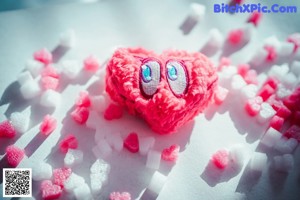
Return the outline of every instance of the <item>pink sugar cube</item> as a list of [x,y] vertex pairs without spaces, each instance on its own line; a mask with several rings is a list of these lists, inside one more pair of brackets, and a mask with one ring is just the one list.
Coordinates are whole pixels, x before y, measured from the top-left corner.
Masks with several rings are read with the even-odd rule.
[[226,98],[228,94],[228,90],[227,89],[220,86],[219,86],[214,96],[214,100],[217,105],[220,105]]
[[235,29],[237,30],[231,30],[228,35],[228,38],[227,39],[230,44],[235,45],[236,45],[242,42],[243,37],[244,33],[243,30],[239,29]]
[[63,139],[62,140],[60,143],[60,148],[61,152],[66,153],[68,152],[68,149],[77,149],[78,145],[78,143],[77,138],[73,135],[69,135],[67,136]]
[[277,115],[285,119],[286,119],[292,114],[291,111],[285,106],[283,105],[277,110],[276,115]]
[[280,81],[275,78],[269,78],[265,81],[264,85],[268,85],[271,86],[275,91],[277,89],[278,85],[280,82]]
[[248,18],[247,22],[254,24],[255,26],[259,26],[258,25],[261,20],[263,14],[261,12],[253,11],[255,12],[251,13],[250,17]]
[[266,101],[271,95],[275,93],[275,90],[268,84],[267,84],[263,86],[258,93],[258,96],[262,97],[263,101]]
[[277,58],[278,57],[277,54],[276,49],[272,46],[266,45],[265,47],[264,45],[264,49],[268,52],[267,53],[266,61],[269,62],[274,62]]
[[75,104],[77,105],[75,106],[84,107],[90,107],[91,105],[91,101],[89,95],[90,94],[86,91],[82,91],[79,93],[79,97],[77,99]]
[[231,65],[231,59],[227,57],[222,57],[219,62],[218,70],[220,71],[225,67]]
[[33,56],[35,60],[39,61],[45,64],[48,64],[52,62],[52,56],[51,52],[50,52],[45,48],[44,48],[40,50],[35,52]]
[[43,120],[43,121],[40,126],[40,132],[44,135],[46,136],[53,132],[57,126],[57,120],[51,116],[50,115],[46,115]]
[[78,124],[82,124],[86,123],[87,120],[89,116],[89,112],[88,108],[84,107],[77,107],[71,114],[71,116],[75,122],[76,121]]
[[248,64],[241,64],[237,66],[239,67],[238,68],[237,73],[239,74],[244,78],[250,69],[250,65]]
[[290,110],[295,110],[295,109],[297,102],[297,98],[296,96],[292,94],[292,95],[289,96],[283,100],[283,104]]
[[41,73],[42,77],[47,77],[49,76],[55,78],[59,78],[59,74],[56,68],[55,69],[52,65],[48,65],[44,68],[43,69]]
[[297,52],[297,51],[300,46],[300,33],[293,33],[295,34],[290,34],[292,35],[288,36],[287,41],[294,44],[294,49],[293,51],[294,53]]
[[227,166],[229,162],[229,152],[227,150],[223,149],[220,149],[222,150],[218,150],[216,153],[215,152],[212,156],[211,160],[216,167],[220,169],[225,169]]
[[289,138],[293,138],[299,141],[297,142],[300,142],[300,126],[294,125],[292,125],[284,134],[285,137]]
[[54,169],[53,172],[53,180],[54,184],[61,186],[63,189],[65,181],[69,178],[72,172],[71,168],[57,168],[59,169]]
[[16,131],[12,124],[7,120],[6,120],[0,123],[0,138],[11,138],[15,137],[16,133]]
[[95,72],[98,70],[100,65],[98,61],[95,57],[91,55],[92,56],[87,57],[84,61],[84,68],[86,71]]
[[57,199],[61,196],[62,192],[62,188],[58,185],[54,184],[49,180],[45,180],[41,183],[41,187],[42,197],[44,200],[52,200]]
[[139,150],[139,142],[138,135],[135,133],[133,132],[131,133],[126,137],[124,141],[123,146],[131,152],[133,153],[137,153]]
[[130,193],[126,192],[121,192],[123,193],[117,192],[112,192],[109,197],[110,200],[131,200],[131,196]]
[[300,126],[300,111],[295,111],[294,113],[293,111],[292,122],[291,120],[292,124]]
[[123,108],[121,106],[111,103],[105,111],[104,114],[104,118],[107,120],[120,119],[123,115]]
[[257,73],[254,69],[250,69],[243,78],[244,78],[244,79],[247,84],[253,84],[257,85],[258,83]]
[[47,90],[48,89],[56,90],[58,86],[59,82],[59,80],[60,79],[49,76],[45,76],[41,78],[41,82],[43,89]]
[[11,145],[6,148],[6,155],[8,164],[13,167],[17,167],[18,165],[25,156],[25,152],[24,150],[17,147],[18,146]]
[[274,128],[275,130],[280,131],[283,125],[284,121],[284,120],[283,118],[276,115],[274,115],[271,120],[270,123],[270,127]]
[[259,96],[256,97],[251,99],[250,99],[246,102],[245,109],[250,116],[254,116],[258,114],[261,108],[262,98]]
[[173,145],[172,145],[168,148],[166,148],[162,151],[161,158],[166,161],[170,161],[175,162],[177,161],[180,149],[180,146],[176,144],[175,144]]

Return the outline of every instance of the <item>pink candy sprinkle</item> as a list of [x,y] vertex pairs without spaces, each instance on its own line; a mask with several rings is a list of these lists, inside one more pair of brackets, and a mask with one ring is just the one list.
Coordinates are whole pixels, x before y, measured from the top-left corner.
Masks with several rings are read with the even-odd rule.
[[104,118],[107,120],[119,119],[120,118],[123,116],[123,108],[120,106],[112,103],[112,105],[111,103],[105,111],[104,114]]
[[12,124],[7,120],[0,123],[0,138],[4,137],[5,138],[11,138],[15,137],[16,133],[16,131]]
[[300,33],[295,33],[293,34],[289,36],[288,35],[287,41],[294,44],[294,49],[293,51],[294,53],[297,52],[297,51],[300,46]]
[[264,85],[270,85],[275,91],[277,89],[278,85],[280,82],[280,81],[275,78],[271,78],[273,77],[269,78],[265,81]]
[[41,184],[42,198],[45,200],[50,200],[57,199],[61,196],[62,192],[62,190],[60,186],[52,183],[50,180],[44,180]]
[[42,124],[40,126],[40,131],[42,134],[47,136],[48,135],[54,131],[57,125],[57,120],[51,116],[50,115],[46,115],[43,120]]
[[237,73],[240,75],[244,78],[247,74],[250,68],[250,65],[246,64],[241,64],[239,65],[238,66]]
[[227,89],[220,86],[218,86],[218,88],[214,96],[214,100],[217,105],[220,105],[226,98],[228,94],[228,90]]
[[235,29],[237,30],[231,30],[228,35],[228,38],[227,39],[229,43],[233,45],[237,45],[237,44],[241,43],[241,42],[243,38],[243,30],[239,29]]
[[53,179],[54,184],[61,186],[63,189],[64,185],[64,182],[68,179],[72,172],[73,171],[69,168],[57,168],[59,169],[54,169],[53,172]]
[[50,76],[46,76],[41,78],[41,82],[43,89],[47,90],[48,89],[56,90],[58,86],[59,82],[59,80],[60,79],[56,78]]
[[277,130],[278,131],[280,131],[283,125],[284,121],[284,120],[283,118],[276,115],[274,116],[273,117],[270,122],[270,127],[271,127]]
[[17,147],[13,145],[11,145],[7,147],[6,150],[7,161],[9,165],[13,167],[17,167],[18,165],[25,156],[25,152],[24,150]]
[[258,96],[262,97],[263,101],[266,101],[271,95],[275,93],[275,90],[268,84],[267,84],[263,86],[258,93]]
[[100,66],[98,61],[97,60],[94,56],[91,56],[87,57],[84,61],[84,68],[86,71],[95,72],[98,70],[99,66]]
[[262,102],[262,98],[259,96],[256,97],[251,99],[250,99],[246,102],[245,109],[250,116],[254,116],[257,115],[260,110]]
[[131,196],[130,193],[126,192],[121,192],[123,193],[117,192],[112,192],[109,197],[110,200],[131,200]]
[[129,150],[129,151],[133,153],[137,153],[139,150],[139,142],[138,135],[135,133],[133,132],[129,134],[124,141],[123,146]]
[[89,116],[89,112],[88,108],[84,107],[77,107],[71,114],[71,116],[75,122],[76,121],[79,124],[85,124],[85,123],[87,120]]
[[175,162],[177,161],[180,149],[180,146],[175,144],[173,145],[172,145],[168,148],[167,148],[162,151],[161,158],[166,161],[171,161]]
[[39,61],[45,64],[48,64],[52,62],[52,54],[45,48],[42,49],[34,53],[34,55],[33,55],[35,60]]
[[75,106],[84,107],[90,107],[91,105],[90,96],[89,98],[89,93],[86,91],[81,91],[78,98],[77,99],[75,104],[77,105]]
[[265,46],[264,47],[264,48],[267,52],[268,54],[266,58],[266,61],[270,62],[274,62],[277,58],[277,53],[274,47],[272,46],[267,46],[269,45]]
[[227,166],[229,162],[229,152],[227,150],[223,149],[219,150],[215,153],[213,155],[211,159],[211,160],[217,168],[221,169],[225,169]]
[[65,137],[60,143],[60,148],[61,152],[66,153],[68,152],[68,149],[77,149],[78,145],[78,143],[77,138],[73,135],[69,135]]
[[260,12],[254,11],[250,16],[247,21],[247,22],[252,23],[256,26],[258,26],[258,25],[261,20],[263,14]]

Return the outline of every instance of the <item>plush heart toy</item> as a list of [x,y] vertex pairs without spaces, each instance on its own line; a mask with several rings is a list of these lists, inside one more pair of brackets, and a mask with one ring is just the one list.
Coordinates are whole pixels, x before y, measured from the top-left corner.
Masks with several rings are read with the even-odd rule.
[[205,56],[199,52],[193,53],[189,53],[185,51],[173,50],[166,51],[159,55],[141,48],[121,48],[116,50],[107,65],[106,82],[106,91],[114,101],[127,108],[130,114],[141,116],[155,132],[162,134],[174,133],[180,127],[192,119],[206,108],[211,101],[217,85],[217,73],[210,60]]

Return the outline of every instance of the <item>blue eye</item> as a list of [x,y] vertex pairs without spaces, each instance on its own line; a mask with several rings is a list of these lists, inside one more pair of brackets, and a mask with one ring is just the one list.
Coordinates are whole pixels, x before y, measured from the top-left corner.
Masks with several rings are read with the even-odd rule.
[[142,78],[145,83],[147,83],[151,81],[152,79],[151,74],[152,76],[151,68],[147,65],[143,65],[142,68]]
[[172,65],[168,65],[167,68],[167,74],[169,79],[173,81],[177,79],[178,78],[177,74],[177,70],[175,66]]

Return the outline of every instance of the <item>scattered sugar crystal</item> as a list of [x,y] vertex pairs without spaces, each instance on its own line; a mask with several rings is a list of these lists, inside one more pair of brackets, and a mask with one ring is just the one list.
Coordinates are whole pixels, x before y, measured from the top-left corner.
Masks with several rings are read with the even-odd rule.
[[31,99],[39,95],[41,91],[41,89],[38,83],[34,80],[30,80],[26,81],[22,86],[21,84],[20,91],[21,93],[25,100],[26,99]]
[[28,130],[30,122],[30,119],[29,115],[28,115],[24,113],[18,112],[13,112],[15,113],[11,113],[10,118],[11,124],[13,125],[14,129],[20,133],[24,133]]
[[82,162],[83,158],[83,152],[80,150],[68,149],[68,151],[64,159],[64,163],[66,167],[73,167],[73,166],[78,164]]
[[40,103],[42,106],[49,107],[53,107],[55,108],[59,106],[61,102],[61,94],[51,89],[50,89],[46,91],[42,94],[40,101]]
[[156,170],[159,168],[161,159],[161,153],[157,151],[153,150],[150,150],[148,153],[147,157],[146,166],[148,168]]

